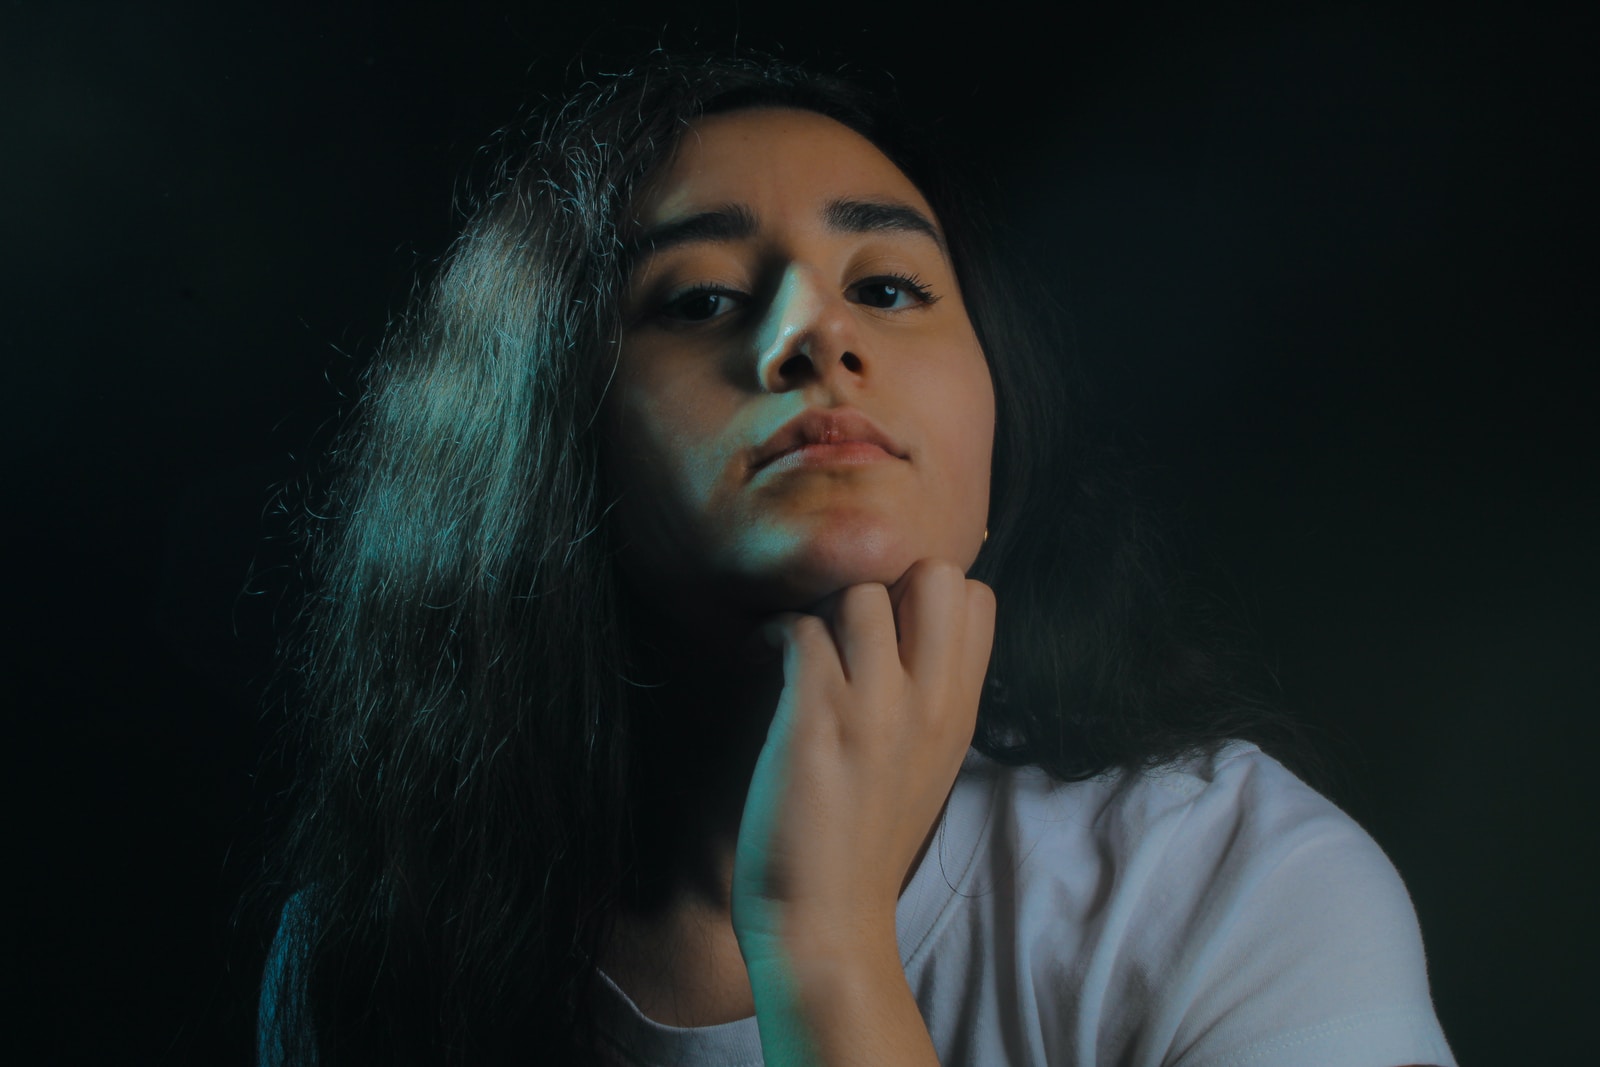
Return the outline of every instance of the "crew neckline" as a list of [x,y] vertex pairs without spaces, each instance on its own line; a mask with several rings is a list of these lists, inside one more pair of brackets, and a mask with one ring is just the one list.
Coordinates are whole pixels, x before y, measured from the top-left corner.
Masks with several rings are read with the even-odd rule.
[[[896,933],[901,963],[909,970],[929,943],[972,873],[973,864],[988,829],[988,813],[993,810],[993,792],[998,786],[997,765],[970,747],[929,848],[896,905]],[[606,1041],[620,1053],[625,1063],[641,1067],[694,1062],[713,1062],[731,1067],[757,1067],[763,1063],[756,1016],[700,1027],[673,1027],[649,1019],[603,969],[598,968],[596,1021]]]

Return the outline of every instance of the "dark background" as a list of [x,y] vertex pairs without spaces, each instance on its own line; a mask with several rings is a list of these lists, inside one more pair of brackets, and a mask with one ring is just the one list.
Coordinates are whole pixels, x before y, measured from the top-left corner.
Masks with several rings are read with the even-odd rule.
[[1596,836],[1588,787],[1595,744],[1600,530],[1589,367],[1596,357],[1591,93],[1594,20],[1474,5],[1064,6],[1057,24],[1005,4],[972,4],[958,20],[917,5],[462,5],[438,7],[11,3],[0,9],[5,340],[5,533],[11,620],[4,677],[13,854],[16,1035],[39,1035],[58,1062],[228,1063],[249,1059],[253,998],[270,918],[235,906],[258,865],[267,813],[287,771],[269,752],[282,715],[261,700],[289,576],[278,495],[304,474],[360,365],[453,234],[456,179],[524,100],[656,43],[775,49],[797,58],[894,73],[905,101],[945,122],[992,174],[992,201],[1016,254],[1070,309],[1077,347],[1197,567],[1259,630],[1286,704],[1320,727],[1340,774],[1334,796],[1374,834],[1407,879],[1428,945],[1436,1007],[1466,1063],[1583,1062],[1575,1020],[1594,1006]]

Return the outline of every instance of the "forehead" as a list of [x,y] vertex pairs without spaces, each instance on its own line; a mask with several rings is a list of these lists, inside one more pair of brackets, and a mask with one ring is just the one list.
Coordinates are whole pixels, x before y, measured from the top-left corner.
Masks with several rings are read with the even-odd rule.
[[759,108],[709,116],[696,120],[685,132],[668,166],[649,186],[637,207],[637,220],[645,226],[726,204],[746,204],[760,217],[776,221],[794,212],[813,214],[816,205],[843,199],[865,199],[904,203],[932,216],[931,208],[912,182],[871,142],[843,124],[815,112],[785,108]]

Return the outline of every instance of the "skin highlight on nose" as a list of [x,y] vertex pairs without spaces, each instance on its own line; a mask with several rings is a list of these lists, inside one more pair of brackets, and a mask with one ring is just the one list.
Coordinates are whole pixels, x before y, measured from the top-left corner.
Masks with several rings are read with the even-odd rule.
[[757,339],[761,377],[765,383],[795,352],[797,338],[813,327],[823,308],[823,299],[818,286],[809,281],[802,269],[792,268],[785,273],[768,313],[761,323]]

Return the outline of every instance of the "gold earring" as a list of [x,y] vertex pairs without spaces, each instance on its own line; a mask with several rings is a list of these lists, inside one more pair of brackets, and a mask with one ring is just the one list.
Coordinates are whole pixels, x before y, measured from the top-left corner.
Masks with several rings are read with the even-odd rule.
[[986,526],[983,535],[983,542],[986,543],[989,537],[989,531]]

